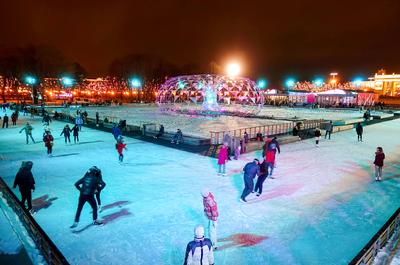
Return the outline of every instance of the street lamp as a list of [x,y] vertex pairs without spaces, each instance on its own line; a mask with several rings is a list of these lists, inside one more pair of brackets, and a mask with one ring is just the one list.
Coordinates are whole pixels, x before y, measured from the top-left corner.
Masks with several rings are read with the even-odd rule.
[[[129,80],[129,82],[131,87],[135,89],[139,89],[140,90],[140,89],[142,86],[141,80],[139,78],[135,77]],[[137,98],[139,101],[141,92],[142,91],[138,91]]]
[[263,79],[259,79],[257,82],[257,84],[258,88],[263,89],[265,89],[266,88],[268,83],[267,80]]
[[241,70],[241,68],[239,64],[235,62],[231,62],[233,63],[229,63],[226,68],[226,71],[228,75],[234,77],[234,76],[238,76]]
[[291,78],[288,78],[285,82],[285,86],[288,88],[292,88],[295,84],[296,83],[295,79]]
[[33,86],[35,84],[36,84],[37,81],[35,77],[31,76],[26,76],[25,81],[26,79],[26,83]]
[[314,80],[314,82],[315,86],[320,87],[324,84],[324,80],[322,78],[318,78]]
[[69,87],[73,85],[74,83],[74,79],[73,79],[69,77],[64,77],[60,80],[62,80],[62,85],[63,83],[64,87]]

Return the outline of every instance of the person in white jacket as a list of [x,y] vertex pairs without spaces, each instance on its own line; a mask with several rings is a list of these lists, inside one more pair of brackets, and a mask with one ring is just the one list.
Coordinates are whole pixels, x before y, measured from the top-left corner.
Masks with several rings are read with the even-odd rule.
[[210,239],[204,237],[204,226],[197,226],[194,230],[194,240],[188,243],[186,250],[184,265],[214,265],[214,261],[213,248]]

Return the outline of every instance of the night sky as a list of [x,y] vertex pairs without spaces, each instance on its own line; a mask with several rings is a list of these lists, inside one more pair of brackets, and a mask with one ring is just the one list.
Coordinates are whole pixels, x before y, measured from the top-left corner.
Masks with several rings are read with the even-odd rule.
[[310,1],[306,0],[290,1],[217,1],[166,0],[162,1],[124,1],[120,0],[98,1],[62,1],[52,0],[22,1],[14,0],[0,2],[0,44],[4,46],[49,45],[58,49],[68,58],[82,64],[88,71],[91,77],[106,74],[110,64],[114,59],[130,54],[155,54],[177,65],[197,64],[206,72],[210,62],[214,61],[221,65],[233,58],[243,63],[244,75],[256,78],[262,75],[271,80],[278,80],[288,75],[293,75],[300,79],[311,78],[315,75],[326,75],[333,71],[338,71],[344,79],[360,73],[366,77],[382,67],[391,72],[400,72],[400,0],[362,1]]

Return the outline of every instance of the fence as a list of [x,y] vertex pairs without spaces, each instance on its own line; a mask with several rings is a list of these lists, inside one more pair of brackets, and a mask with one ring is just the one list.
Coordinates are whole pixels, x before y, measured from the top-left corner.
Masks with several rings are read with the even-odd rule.
[[[253,127],[243,128],[233,130],[225,131],[220,131],[216,132],[214,131],[210,131],[210,135],[211,143],[215,145],[223,143],[224,134],[228,134],[232,137],[238,137],[242,138],[246,131],[250,138],[257,138],[257,133],[261,132],[264,135],[277,135],[286,134],[290,133],[297,122],[285,122],[287,123],[273,124]],[[301,122],[303,125],[301,129],[306,130],[314,129],[321,126],[322,120],[307,120]]]
[[1,177],[0,178],[0,189],[9,206],[11,207],[18,216],[30,236],[34,241],[38,249],[45,259],[49,265],[67,265],[69,264],[65,258],[59,250],[37,223],[31,216],[26,209],[22,207],[19,201]]
[[369,265],[373,264],[375,257],[380,249],[385,246],[385,245],[396,231],[399,229],[400,223],[400,207],[389,219],[383,226],[373,237],[357,255],[348,265]]

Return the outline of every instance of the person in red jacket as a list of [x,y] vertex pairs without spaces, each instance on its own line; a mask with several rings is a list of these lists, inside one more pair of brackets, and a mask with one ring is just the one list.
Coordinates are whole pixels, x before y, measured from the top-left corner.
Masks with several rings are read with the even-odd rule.
[[122,137],[123,136],[119,137],[118,136],[118,141],[116,145],[116,148],[118,152],[119,156],[119,162],[123,162],[123,149],[127,150],[126,146],[127,145],[123,143],[124,141]]
[[218,175],[222,175],[225,176],[226,174],[226,164],[228,160],[228,143],[224,143],[220,150],[218,157],[218,164],[219,168]]
[[382,147],[377,147],[377,149],[375,153],[375,158],[374,162],[375,168],[375,176],[376,176],[375,180],[377,181],[381,181],[382,175],[382,168],[384,164],[385,155]]
[[206,216],[209,221],[208,226],[209,237],[212,243],[214,250],[217,249],[217,233],[216,229],[217,229],[218,208],[213,195],[206,187],[202,192],[204,211],[204,212]]
[[46,148],[47,146],[47,152],[48,156],[52,156],[52,151],[53,143],[54,139],[49,130],[47,130],[46,129],[45,134],[43,138],[43,143],[44,141]]

